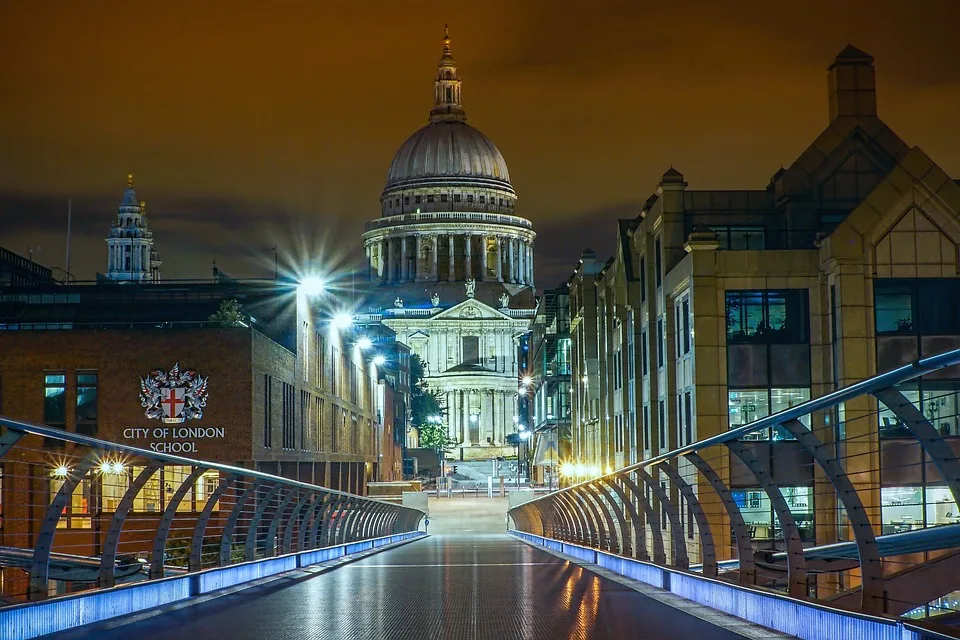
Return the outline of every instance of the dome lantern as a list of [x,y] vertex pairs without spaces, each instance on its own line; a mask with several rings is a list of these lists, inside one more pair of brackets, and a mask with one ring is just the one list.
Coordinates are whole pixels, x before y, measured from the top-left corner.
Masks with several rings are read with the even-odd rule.
[[450,46],[451,42],[448,26],[446,24],[443,42],[443,52],[438,65],[438,70],[435,82],[435,104],[430,113],[430,122],[434,123],[454,121],[463,122],[467,119],[461,101],[461,82]]

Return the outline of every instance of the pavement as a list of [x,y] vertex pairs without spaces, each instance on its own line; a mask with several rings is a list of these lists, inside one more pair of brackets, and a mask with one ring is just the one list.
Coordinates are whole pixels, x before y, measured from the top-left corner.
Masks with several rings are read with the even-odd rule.
[[95,638],[99,640],[168,640],[172,639],[237,640],[497,639],[552,640],[560,639],[725,640],[787,637],[684,600],[672,594],[536,548],[505,534],[506,498],[432,498],[430,502],[430,536],[327,570],[305,568],[241,589],[232,589],[196,604],[174,607],[127,624],[107,623],[71,631],[60,638]]

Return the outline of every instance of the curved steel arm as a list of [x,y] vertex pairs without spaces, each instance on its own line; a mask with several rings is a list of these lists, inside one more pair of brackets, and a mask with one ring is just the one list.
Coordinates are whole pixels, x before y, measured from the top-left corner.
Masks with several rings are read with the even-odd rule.
[[621,502],[627,510],[632,525],[631,527],[634,540],[632,545],[633,557],[644,560],[648,560],[649,556],[646,549],[646,534],[643,519],[637,511],[630,496],[627,493],[616,481],[617,477],[612,478],[608,477],[602,479],[618,496]]
[[[264,497],[258,503],[246,531],[244,554],[245,561],[250,561],[256,559],[256,553],[258,533],[260,522],[267,507],[281,491],[284,487],[280,484],[276,484],[269,489]],[[291,488],[286,493],[291,493],[295,490]]]
[[208,498],[198,519],[191,543],[189,566],[191,571],[202,569],[202,548],[207,526],[212,515],[214,507],[218,504],[224,493],[237,481],[231,474],[221,478],[217,487]]
[[180,504],[188,491],[194,488],[197,480],[204,472],[203,468],[195,466],[187,478],[183,480],[168,502],[157,528],[150,557],[150,578],[164,578],[164,569],[166,545],[169,532]]
[[906,426],[913,434],[938,470],[953,497],[955,504],[960,505],[960,459],[947,442],[936,430],[930,422],[901,392],[894,388],[889,388],[872,394],[881,402],[891,410]]
[[75,468],[69,471],[56,495],[48,507],[34,546],[34,553],[30,573],[30,599],[46,599],[48,592],[49,560],[57,527],[62,514],[69,503],[74,491],[89,471],[95,465],[98,453],[92,449],[80,461]]
[[114,566],[120,536],[123,525],[131,509],[134,500],[146,483],[162,465],[159,461],[153,461],[143,468],[128,488],[115,510],[101,552],[98,586],[102,588],[115,586],[115,570]]
[[[630,536],[623,512],[600,482],[596,481],[587,485],[587,490],[593,493],[593,498],[607,523],[607,527],[613,532],[607,548],[612,552],[627,555],[631,554],[630,543]],[[605,501],[607,506],[603,506]]]
[[640,468],[635,471],[649,487],[660,503],[661,508],[665,510],[671,526],[674,566],[685,569],[689,567],[689,560],[684,537],[683,524],[676,507],[658,481],[652,478],[644,469]]
[[286,554],[291,552],[293,543],[293,535],[295,530],[302,531],[304,522],[302,520],[306,517],[306,512],[301,517],[301,513],[307,505],[309,500],[314,494],[304,491],[302,497],[294,507],[284,527],[283,536],[281,544],[281,553]]
[[738,552],[739,566],[739,583],[747,585],[752,585],[756,583],[756,567],[750,534],[741,512],[731,493],[717,472],[697,453],[688,453],[685,457],[698,469],[718,496],[723,504],[730,519]]
[[666,558],[663,540],[662,532],[652,507],[647,499],[645,494],[635,482],[630,478],[628,473],[620,473],[618,476],[637,499],[646,516],[646,522],[650,529],[654,550],[654,563],[662,564],[666,564]]
[[685,499],[697,522],[701,545],[702,569],[703,576],[716,577],[718,573],[718,568],[716,550],[711,528],[705,513],[693,489],[671,464],[663,464],[658,467],[678,489]]
[[231,563],[231,555],[234,534],[240,515],[249,499],[257,493],[263,482],[258,478],[245,488],[231,510],[224,527],[221,538],[218,566],[225,566]]
[[780,490],[773,481],[771,474],[762,467],[754,455],[743,442],[739,441],[726,442],[727,447],[743,462],[770,499],[782,527],[787,548],[788,592],[791,596],[803,598],[807,596],[806,565],[802,544],[798,529],[787,504]]
[[838,499],[845,509],[853,531],[860,559],[861,581],[861,607],[863,611],[873,613],[882,613],[884,609],[884,584],[883,569],[875,535],[867,513],[856,490],[841,465],[822,441],[798,420],[790,420],[779,426],[788,431],[819,465],[835,489]]
[[266,536],[264,542],[264,557],[273,557],[276,553],[276,544],[278,529],[285,516],[288,524],[291,516],[286,516],[286,512],[296,496],[300,495],[300,490],[294,489],[285,492],[285,493],[277,508],[269,522]]

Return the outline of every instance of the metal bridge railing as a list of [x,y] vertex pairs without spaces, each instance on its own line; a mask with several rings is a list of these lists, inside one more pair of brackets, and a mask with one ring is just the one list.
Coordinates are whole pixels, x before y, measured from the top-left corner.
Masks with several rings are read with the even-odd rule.
[[416,531],[424,512],[385,502],[233,466],[142,450],[56,429],[0,418],[0,598],[0,607],[72,593],[177,575],[291,553]]
[[960,363],[960,350],[954,350],[907,365],[709,438],[519,505],[509,511],[516,530],[749,586],[769,588],[791,596],[864,613],[926,617],[960,590],[960,436],[960,385],[947,381],[945,369]]

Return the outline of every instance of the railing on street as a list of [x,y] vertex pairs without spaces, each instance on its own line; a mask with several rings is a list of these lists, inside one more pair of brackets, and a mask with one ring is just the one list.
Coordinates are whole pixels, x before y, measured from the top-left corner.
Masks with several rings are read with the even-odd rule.
[[418,510],[244,468],[129,447],[46,426],[34,425],[0,417],[0,547],[1,607],[134,582],[141,582],[416,531],[424,513]]
[[[596,550],[711,581],[732,583],[743,589],[779,594],[818,606],[883,616],[925,617],[956,605],[960,584],[960,429],[956,389],[941,380],[958,376],[947,368],[960,364],[960,350],[953,350],[893,370],[742,426],[515,506],[509,512],[517,531]],[[923,378],[920,387],[903,384]]]

